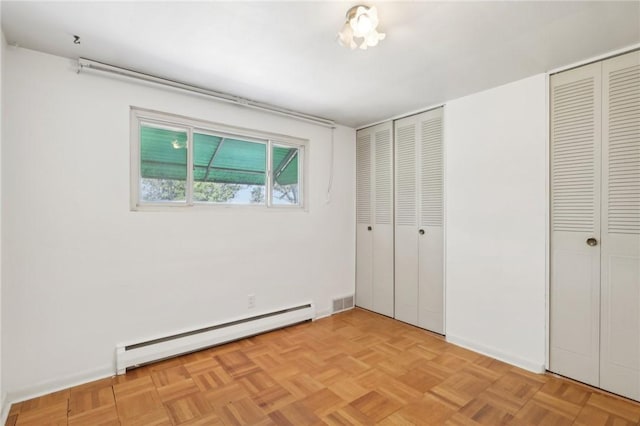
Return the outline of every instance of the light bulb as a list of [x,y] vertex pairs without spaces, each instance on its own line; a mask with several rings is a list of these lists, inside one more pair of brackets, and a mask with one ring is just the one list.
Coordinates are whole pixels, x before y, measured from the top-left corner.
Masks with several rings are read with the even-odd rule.
[[371,20],[367,14],[363,14],[356,18],[356,24],[355,22],[356,31],[353,32],[361,36],[366,36],[374,28]]

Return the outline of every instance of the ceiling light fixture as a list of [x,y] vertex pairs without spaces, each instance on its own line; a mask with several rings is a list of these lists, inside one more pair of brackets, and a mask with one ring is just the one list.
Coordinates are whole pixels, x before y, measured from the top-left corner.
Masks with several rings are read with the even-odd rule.
[[341,46],[348,47],[352,49],[358,47],[363,50],[377,45],[379,41],[385,38],[387,34],[376,31],[379,22],[376,7],[370,7],[362,5],[358,5],[349,9],[346,14],[346,21],[342,29],[338,34],[338,41]]

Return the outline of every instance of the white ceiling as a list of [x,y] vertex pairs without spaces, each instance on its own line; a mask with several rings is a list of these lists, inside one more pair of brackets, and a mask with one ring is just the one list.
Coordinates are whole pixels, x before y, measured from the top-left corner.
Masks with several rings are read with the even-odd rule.
[[[2,29],[8,43],[71,58],[83,57],[160,76],[331,119],[342,124],[357,127],[430,106],[640,42],[640,2],[375,2],[386,38],[376,49],[350,51],[337,45],[335,37],[344,20],[344,14],[355,2],[324,1],[320,2],[16,2],[2,1]],[[72,34],[81,36],[81,45],[72,44]]]

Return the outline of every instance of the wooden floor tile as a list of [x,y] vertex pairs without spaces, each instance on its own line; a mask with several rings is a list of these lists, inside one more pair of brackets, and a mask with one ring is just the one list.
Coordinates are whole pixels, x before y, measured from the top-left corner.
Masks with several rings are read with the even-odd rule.
[[53,425],[67,425],[68,409],[68,401],[61,401],[54,404],[49,399],[43,406],[36,408],[32,408],[36,405],[31,405],[29,410],[24,410],[24,406],[18,417],[16,422],[16,426],[30,426]]
[[470,419],[479,424],[490,426],[506,425],[511,423],[514,418],[514,414],[504,408],[502,404],[497,403],[496,399],[489,398],[485,398],[481,395],[478,397],[473,399],[458,411],[460,414]]
[[417,425],[421,424],[426,425],[441,425],[456,412],[455,410],[443,404],[431,395],[426,395],[421,399],[407,404],[390,416],[393,424],[401,424],[404,422],[410,424]]
[[494,401],[496,405],[500,405],[502,409],[514,414],[522,408],[526,402],[530,400],[540,389],[544,383],[538,380],[531,379],[524,375],[520,374],[516,371],[509,371],[486,389],[486,394],[489,394],[485,400]]
[[214,413],[207,415],[190,420],[180,424],[180,426],[224,426],[224,422]]
[[31,410],[35,410],[45,408],[54,405],[59,405],[59,403],[68,401],[70,394],[70,390],[68,389],[62,391],[56,392],[37,398],[35,398],[21,402],[19,409],[21,413],[24,413]]
[[370,392],[357,399],[349,404],[351,406],[364,415],[371,422],[378,422],[390,415],[402,407],[402,404],[386,396],[384,396],[376,391],[370,391]]
[[521,425],[640,426],[640,404],[552,374],[534,374],[446,342],[442,336],[360,309],[355,309],[331,317],[290,327],[135,369],[124,375],[100,380],[14,404],[10,408],[5,426],[67,425],[71,426],[128,425],[134,426],[311,425],[429,425],[474,426]]
[[173,425],[164,407],[162,407],[143,412],[144,413],[131,417],[124,417],[120,416],[119,419],[122,426],[173,426]]
[[342,399],[343,401],[350,402],[356,399],[369,392],[370,390],[360,385],[356,379],[350,377],[345,379],[335,382],[328,386],[328,388]]
[[70,393],[69,400],[69,417],[75,416],[84,412],[94,410],[106,406],[111,407],[111,406],[115,407],[115,400],[112,386],[101,387],[89,388],[85,390],[76,390]]
[[580,411],[582,407],[542,393],[538,393],[515,415],[515,423],[527,425],[571,425]]
[[582,409],[575,420],[574,425],[585,426],[607,426],[611,425],[622,426],[636,426],[640,423],[635,421],[631,421],[614,413],[609,412],[590,405],[586,405]]
[[269,413],[292,403],[298,399],[286,389],[279,385],[274,386],[263,390],[251,396],[252,400],[266,413]]
[[239,383],[234,382],[211,390],[204,393],[204,397],[212,407],[219,407],[224,406],[230,403],[250,396],[243,386]]
[[328,414],[347,404],[339,396],[329,389],[325,388],[307,396],[300,401],[304,406],[312,410],[316,415],[321,416]]
[[371,421],[362,413],[350,405],[348,405],[329,414],[322,418],[323,422],[329,425],[341,426],[352,425],[358,425],[371,424]]
[[441,378],[434,376],[418,368],[415,368],[396,378],[397,380],[414,389],[419,392],[424,393],[435,386],[439,384],[443,381]]
[[325,388],[323,384],[317,381],[307,374],[300,374],[281,381],[282,386],[299,399]]
[[432,388],[429,392],[435,394],[448,401],[460,407],[464,406],[470,401],[476,397],[491,385],[490,381],[477,377],[467,372],[460,372],[452,375],[440,384]]
[[246,355],[237,349],[236,351],[224,353],[216,356],[215,358],[230,376],[234,377],[238,377],[258,371],[259,367]]
[[310,425],[321,425],[322,423],[321,419],[310,409],[300,402],[295,402],[288,405],[269,414],[269,418],[277,425],[287,426]]
[[166,402],[171,401],[177,399],[183,398],[189,395],[199,393],[200,389],[196,384],[192,378],[188,378],[165,386],[160,386],[156,388],[159,396],[162,402]]
[[116,406],[120,417],[125,418],[130,418],[137,417],[151,411],[164,408],[157,392],[154,388],[153,390],[143,391],[130,395],[116,398]]
[[216,408],[216,413],[223,422],[225,424],[242,426],[243,425],[253,425],[263,423],[267,420],[267,416],[262,409],[255,404],[250,398],[245,398],[231,402],[224,406]]
[[118,413],[115,404],[107,405],[96,408],[83,411],[73,415],[69,414],[68,421],[68,426],[106,426],[119,425],[120,423]]
[[222,366],[217,365],[210,370],[197,373],[192,376],[194,384],[199,388],[201,392],[205,392],[230,384],[234,382],[234,379],[226,372]]
[[640,405],[634,404],[629,404],[628,400],[618,397],[610,395],[607,395],[601,392],[593,392],[586,404],[587,405],[628,420],[630,422],[640,423]]
[[185,396],[181,398],[168,401],[163,404],[167,413],[174,424],[181,424],[191,420],[203,417],[214,412],[214,408],[209,403],[203,394],[196,393],[191,395]]

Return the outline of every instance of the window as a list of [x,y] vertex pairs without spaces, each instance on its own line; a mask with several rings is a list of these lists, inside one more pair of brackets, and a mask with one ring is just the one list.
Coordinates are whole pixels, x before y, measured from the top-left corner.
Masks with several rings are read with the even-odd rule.
[[304,207],[303,174],[306,140],[203,122],[176,116],[132,108],[131,116],[132,140],[132,209],[180,206],[213,205],[250,205],[268,207]]

